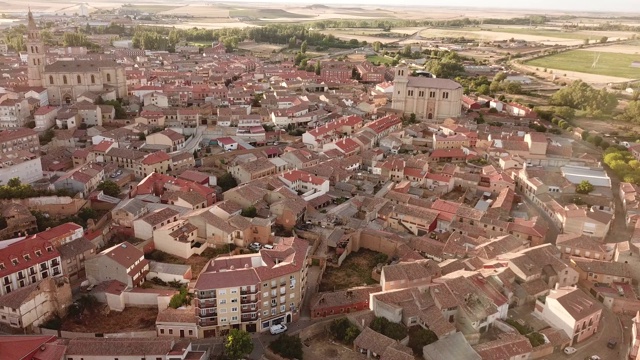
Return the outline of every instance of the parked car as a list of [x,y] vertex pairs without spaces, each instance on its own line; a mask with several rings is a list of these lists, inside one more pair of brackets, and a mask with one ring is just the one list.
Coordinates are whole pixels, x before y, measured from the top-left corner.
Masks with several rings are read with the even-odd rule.
[[601,358],[597,355],[594,355],[590,356],[584,359],[587,360],[601,360]]
[[608,340],[607,347],[611,349],[614,349],[616,347],[617,343],[617,339],[613,338],[612,338]]
[[284,333],[287,329],[286,325],[282,324],[278,324],[270,327],[270,333],[273,335]]
[[249,249],[254,251],[258,251],[260,250],[262,246],[261,244],[257,242],[252,242],[248,247]]
[[267,244],[262,247],[265,249],[270,250],[274,248],[274,246],[270,244]]
[[572,347],[568,347],[564,348],[563,352],[568,355],[574,354],[577,350],[576,348]]

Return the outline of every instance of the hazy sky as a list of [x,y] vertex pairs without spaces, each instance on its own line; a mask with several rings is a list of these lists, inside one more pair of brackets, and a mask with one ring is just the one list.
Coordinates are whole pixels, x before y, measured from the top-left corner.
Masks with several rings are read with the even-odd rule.
[[[578,12],[589,11],[618,12],[627,12],[636,13],[640,12],[640,0],[610,0],[606,1],[596,0],[526,0],[522,1],[512,0],[440,0],[436,1],[432,0],[397,0],[395,1],[383,0],[281,0],[277,0],[274,2],[324,4],[328,5],[341,4],[339,5],[354,4],[383,5],[398,5],[409,6],[413,5],[432,6],[447,6],[483,8],[492,9],[506,8],[511,9],[537,9],[572,10]],[[246,1],[271,2],[275,1],[263,0],[248,0]]]

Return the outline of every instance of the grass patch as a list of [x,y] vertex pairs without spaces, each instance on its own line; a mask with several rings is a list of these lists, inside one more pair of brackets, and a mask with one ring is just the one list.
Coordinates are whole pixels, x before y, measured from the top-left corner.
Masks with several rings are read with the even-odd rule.
[[375,284],[378,282],[371,278],[371,272],[384,256],[385,261],[387,256],[370,250],[362,249],[360,251],[351,253],[345,260],[340,267],[334,267],[328,266],[323,274],[319,289],[319,291],[329,291],[340,290],[358,286]]
[[265,9],[262,8],[258,9],[243,9],[229,10],[230,17],[247,17],[259,19],[291,18],[311,18],[314,16],[293,13],[280,9]]
[[389,63],[390,64],[392,63],[393,59],[388,57],[378,55],[375,55],[371,56],[367,56],[367,58],[366,58],[369,62],[381,64]]
[[526,65],[535,66],[541,68],[547,68],[587,73],[591,74],[611,76],[635,79],[640,78],[640,68],[632,68],[630,64],[634,61],[640,61],[640,55],[617,53],[607,53],[603,52],[599,53],[599,59],[595,68],[591,68],[594,61],[594,52],[590,51],[574,50],[535,59],[527,62]]

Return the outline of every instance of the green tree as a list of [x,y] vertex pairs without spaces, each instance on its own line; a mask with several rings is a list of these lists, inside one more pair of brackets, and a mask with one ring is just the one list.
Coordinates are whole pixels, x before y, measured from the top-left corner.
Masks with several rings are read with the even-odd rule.
[[221,187],[223,192],[225,192],[230,189],[234,188],[237,186],[237,182],[230,173],[227,172],[218,178],[217,185]]
[[576,193],[583,194],[588,194],[594,190],[594,186],[588,181],[587,180],[583,180],[577,185],[576,186]]
[[360,333],[360,330],[345,317],[334,320],[329,327],[329,331],[333,338],[350,346]]
[[541,333],[537,332],[533,332],[531,333],[526,335],[526,336],[529,340],[532,346],[533,347],[535,347],[545,344],[545,338]]
[[179,293],[175,294],[170,300],[169,306],[172,308],[176,309],[182,306],[187,305],[191,302],[191,298],[186,288],[182,287],[181,287],[179,291]]
[[404,339],[407,335],[407,330],[402,324],[398,323],[394,323],[383,317],[377,317],[370,323],[370,328],[375,331],[393,339],[398,340]]
[[250,206],[241,210],[241,216],[252,218],[256,217],[257,215],[257,211],[255,207],[254,206]]
[[251,337],[249,333],[245,331],[237,329],[231,329],[227,335],[224,340],[224,353],[227,358],[231,360],[238,360],[249,354],[253,351],[254,346]]
[[506,79],[507,75],[505,72],[499,72],[494,76],[493,81],[496,82],[502,82]]
[[490,93],[490,86],[486,84],[482,84],[484,85],[480,85],[477,89],[476,92],[481,95],[489,95]]
[[380,51],[382,47],[382,43],[380,41],[376,41],[372,43],[372,47],[374,51],[378,52]]
[[101,190],[106,195],[114,197],[118,197],[120,194],[121,190],[120,186],[116,183],[110,180],[105,180],[97,186],[97,190]]
[[608,41],[608,37],[604,36],[602,36],[599,40],[600,43],[606,43]]
[[297,336],[290,336],[286,334],[281,334],[278,338],[269,345],[269,348],[275,353],[285,358],[290,359],[294,359],[303,360],[303,345],[301,339]]
[[583,130],[583,133],[582,131],[581,136],[582,140],[586,141],[588,139],[589,135],[589,131],[585,130]]
[[512,94],[521,94],[522,92],[522,86],[521,84],[517,82],[510,81],[505,83],[504,89],[507,93]]
[[85,224],[90,219],[94,219],[95,221],[98,217],[98,213],[93,209],[88,207],[84,207],[79,211],[77,216],[81,219],[82,219]]
[[308,44],[306,40],[302,42],[300,50],[301,53],[304,54],[306,53],[308,48]]
[[21,186],[21,182],[20,178],[16,177],[14,178],[12,178],[8,181],[7,186],[11,188],[18,188]]
[[408,345],[413,351],[415,356],[422,356],[424,346],[428,345],[437,341],[438,339],[437,335],[433,331],[417,326],[413,326],[409,331],[409,340]]
[[319,60],[317,61],[316,62],[314,70],[316,75],[320,75],[321,73],[321,64]]
[[618,116],[619,120],[637,123],[640,122],[640,101],[632,101],[628,103],[627,107],[624,109],[623,113]]

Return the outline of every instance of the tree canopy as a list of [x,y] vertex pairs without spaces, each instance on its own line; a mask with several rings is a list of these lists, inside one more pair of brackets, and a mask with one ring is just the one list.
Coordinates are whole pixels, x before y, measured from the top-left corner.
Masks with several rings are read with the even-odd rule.
[[227,358],[231,360],[238,360],[249,354],[253,351],[254,346],[251,337],[249,333],[245,331],[237,329],[231,329],[227,335],[224,340],[224,353]]
[[550,101],[551,105],[566,106],[574,109],[583,111],[592,116],[599,116],[611,113],[615,109],[618,104],[618,100],[614,94],[610,93],[605,89],[597,90],[582,81],[578,80],[568,86],[561,89],[552,95]]
[[576,187],[576,193],[583,194],[588,194],[594,190],[594,186],[588,181],[586,180],[582,180]]
[[118,197],[120,195],[121,189],[119,185],[114,182],[110,180],[105,180],[97,186],[97,190],[101,190],[106,195],[114,197]]

